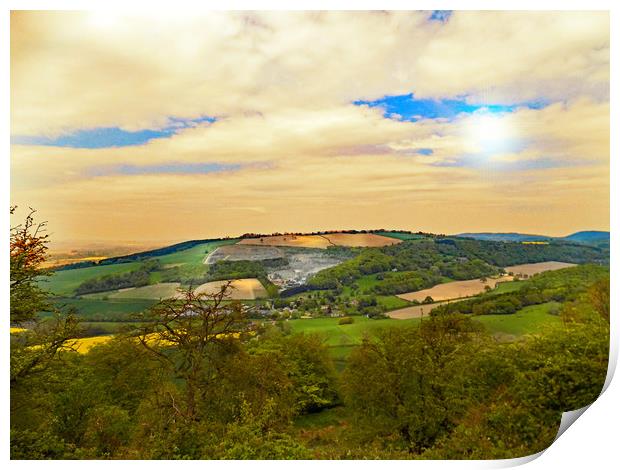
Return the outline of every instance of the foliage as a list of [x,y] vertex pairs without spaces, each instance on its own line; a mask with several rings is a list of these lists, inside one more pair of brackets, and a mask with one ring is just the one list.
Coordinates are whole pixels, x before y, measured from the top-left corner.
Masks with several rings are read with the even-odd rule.
[[436,439],[450,430],[452,426],[452,420],[462,412],[462,398],[458,392],[461,384],[464,361],[473,355],[477,346],[476,341],[480,328],[465,316],[442,316],[423,322],[420,327],[385,331],[375,341],[366,340],[351,356],[343,376],[345,404],[350,407],[358,425],[370,435],[377,434],[387,437],[395,434],[411,452],[419,452],[433,445]]
[[[73,352],[78,334],[76,319],[48,306],[44,319],[32,316],[11,334],[11,458],[18,459],[179,459],[432,458],[512,458],[540,451],[553,440],[562,411],[583,407],[597,398],[606,377],[609,345],[609,269],[599,266],[583,266],[541,274],[515,284],[516,290],[500,289],[452,305],[429,319],[373,321],[395,297],[377,295],[452,277],[493,275],[503,263],[538,261],[535,257],[595,258],[600,252],[586,246],[577,254],[573,245],[554,242],[544,246],[517,246],[419,234],[408,242],[377,249],[327,248],[344,256],[355,253],[354,258],[315,276],[316,283],[333,286],[331,291],[305,293],[285,304],[306,313],[328,306],[348,317],[272,321],[247,321],[240,303],[224,301],[229,283],[218,294],[208,295],[184,291],[180,298],[164,300],[145,310],[148,304],[119,305],[119,318],[127,319],[130,311],[144,311],[112,339],[81,354]],[[159,256],[142,264],[129,263],[63,271],[54,275],[68,291],[87,270],[91,279],[112,275],[122,278],[137,270],[162,276],[176,269],[162,263],[183,262],[192,267],[177,266],[184,275],[208,269],[201,261],[209,247],[199,244],[188,249]],[[234,276],[265,271],[265,263],[218,263],[210,275]],[[12,275],[22,269],[28,282],[11,284],[12,291],[42,275],[39,257],[29,265],[21,258],[11,262]],[[95,315],[103,300],[91,298],[57,300],[81,308],[81,315]],[[15,295],[17,312],[33,312],[34,301],[48,302],[42,289],[32,297]],[[496,331],[500,321],[511,334],[532,333],[516,341],[496,340],[486,330]],[[518,307],[516,314],[471,316],[476,313],[506,313]]]
[[82,295],[91,293],[102,292],[131,287],[139,287],[148,285],[150,281],[150,273],[160,268],[160,262],[155,259],[146,261],[140,265],[138,269],[120,274],[113,274],[87,280],[80,284],[74,292],[78,295]]
[[[46,222],[36,223],[34,218],[35,210],[31,209],[23,223],[10,228],[10,318],[12,323],[21,323],[34,320],[38,312],[48,308],[47,295],[36,283],[38,277],[48,274],[40,267],[47,258],[48,240],[49,235],[45,233]],[[16,207],[11,207],[10,214],[15,213]]]
[[335,369],[328,351],[320,337],[316,335],[296,334],[288,336],[275,335],[257,342],[251,349],[251,353],[260,356],[265,354],[274,355],[290,380],[293,388],[294,406],[295,413],[315,412],[321,409],[335,405],[338,401]]
[[[430,314],[435,316],[450,313],[458,313],[479,315],[502,314],[512,314],[524,307],[554,301],[559,302],[572,301],[588,289],[593,280],[601,279],[602,284],[596,284],[599,288],[594,288],[593,292],[599,293],[601,309],[605,310],[605,279],[608,272],[606,268],[598,266],[586,265],[554,271],[550,271],[536,275],[529,280],[521,282],[519,290],[496,294],[492,292],[469,300],[445,304],[433,310]],[[607,290],[607,300],[609,295]]]
[[219,446],[220,458],[227,459],[309,459],[309,454],[302,444],[295,440],[288,434],[275,430],[273,417],[277,412],[275,404],[271,399],[267,401],[259,414],[254,414],[247,402],[243,403],[238,420],[227,426],[226,432]]
[[[216,294],[195,294],[191,289],[181,292],[181,299],[166,299],[161,301],[140,317],[142,324],[136,331],[137,336],[143,347],[161,361],[176,377],[184,381],[184,392],[183,403],[173,406],[179,417],[190,421],[199,419],[197,405],[197,400],[205,398],[207,390],[201,385],[206,381],[212,367],[213,358],[234,349],[241,334],[248,332],[248,325],[238,303],[223,304],[223,300],[229,295],[230,283],[225,283]],[[170,355],[161,349],[168,347],[174,348]]]

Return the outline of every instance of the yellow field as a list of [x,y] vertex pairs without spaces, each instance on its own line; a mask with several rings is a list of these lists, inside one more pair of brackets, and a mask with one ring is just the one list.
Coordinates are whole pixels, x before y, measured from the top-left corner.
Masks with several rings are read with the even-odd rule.
[[[111,335],[102,336],[79,338],[70,340],[67,342],[67,346],[71,346],[73,350],[81,354],[85,354],[89,352],[89,350],[98,345],[104,344],[111,340],[114,337]],[[146,336],[146,343],[152,346],[169,346],[173,343],[166,341],[157,339],[157,334],[150,334]],[[236,339],[240,338],[240,333],[232,333],[231,336]],[[219,334],[215,337],[220,338],[223,336],[229,336],[229,335]]]
[[79,338],[69,341],[69,344],[72,344],[73,349],[82,354],[86,353],[94,346],[108,342],[113,336],[109,335],[104,336],[90,337],[83,338]]
[[420,305],[408,307],[391,311],[386,313],[387,316],[394,319],[405,319],[420,318],[429,316],[431,311],[437,307],[455,301],[444,301],[430,304]]
[[373,234],[367,234],[361,233],[357,234],[341,233],[329,234],[324,235],[332,244],[340,246],[359,247],[379,247],[397,244],[402,242],[402,240],[394,238]]
[[335,234],[315,235],[282,235],[258,238],[249,238],[241,240],[238,244],[252,245],[275,246],[285,246],[311,248],[326,248],[330,246],[371,247],[379,247],[401,243],[402,240],[397,239],[374,234],[369,234],[359,233],[355,234],[343,233],[333,233]]
[[542,272],[561,269],[576,266],[576,264],[552,261],[548,262],[544,262],[509,266],[504,268],[506,272],[511,272],[517,274],[531,276]]
[[279,246],[285,246],[309,248],[325,248],[331,245],[328,239],[315,235],[301,235],[297,236],[293,235],[281,235],[279,236],[274,236],[258,238],[249,238],[243,239],[237,244],[246,245]]
[[437,285],[431,288],[413,292],[398,295],[398,297],[408,301],[414,301],[423,302],[429,295],[435,301],[443,301],[457,298],[461,298],[476,295],[485,291],[485,287],[495,288],[498,283],[512,280],[512,276],[504,276],[500,278],[488,279],[483,282],[479,279],[463,281],[455,281]]
[[[266,297],[267,293],[265,289],[259,280],[255,278],[248,278],[244,279],[239,279],[232,281],[230,294],[229,298],[235,300],[251,300]],[[208,282],[199,286],[195,290],[196,294],[206,293],[207,294],[214,294],[218,293],[227,281],[223,280],[224,281],[216,281]]]

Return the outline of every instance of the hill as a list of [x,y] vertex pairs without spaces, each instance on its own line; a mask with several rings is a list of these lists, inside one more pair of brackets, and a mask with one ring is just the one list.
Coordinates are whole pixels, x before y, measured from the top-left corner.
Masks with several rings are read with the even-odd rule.
[[610,232],[604,231],[580,231],[564,237],[565,240],[568,240],[581,243],[585,243],[592,244],[590,243],[610,242]]
[[535,241],[544,241],[552,239],[553,237],[529,234],[523,234],[514,232],[506,233],[483,232],[479,233],[462,233],[455,236],[466,238],[470,238],[478,240],[489,241],[512,242]]
[[610,239],[610,232],[602,231],[580,231],[564,237],[554,237],[542,235],[524,234],[514,232],[506,233],[483,232],[477,233],[461,233],[455,236],[459,237],[487,241],[516,242],[548,241],[552,240],[572,242],[593,245],[608,244]]

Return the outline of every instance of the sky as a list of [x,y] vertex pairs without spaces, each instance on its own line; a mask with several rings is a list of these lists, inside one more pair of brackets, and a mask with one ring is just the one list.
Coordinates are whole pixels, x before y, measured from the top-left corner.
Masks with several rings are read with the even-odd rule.
[[177,241],[261,232],[383,228],[446,233],[486,231],[535,233],[558,236],[581,230],[609,230],[609,16],[607,12],[487,12],[465,11],[353,12],[180,12],[129,14],[98,12],[11,12],[11,202],[23,208],[31,206],[48,222],[52,238],[61,241]]

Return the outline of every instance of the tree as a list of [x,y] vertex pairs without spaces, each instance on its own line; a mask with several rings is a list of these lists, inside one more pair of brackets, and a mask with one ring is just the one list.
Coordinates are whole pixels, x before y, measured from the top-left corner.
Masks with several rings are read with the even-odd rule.
[[[28,327],[25,331],[11,335],[11,358],[10,377],[11,385],[31,374],[45,369],[61,349],[70,347],[66,341],[77,336],[78,322],[72,313],[64,314],[50,305],[49,294],[40,288],[37,281],[40,277],[49,274],[41,266],[47,260],[48,236],[45,232],[46,222],[35,222],[34,215],[36,211],[31,208],[23,223],[10,228],[10,317],[12,325]],[[41,321],[37,316],[43,309],[53,313],[52,319]],[[14,214],[17,206],[10,207],[10,213]]]
[[[37,313],[49,307],[47,300],[47,293],[40,288],[37,282],[37,278],[49,274],[40,267],[47,258],[48,240],[49,235],[45,233],[46,222],[36,223],[34,219],[35,210],[31,208],[23,223],[10,228],[10,313],[11,323],[18,324],[34,320]],[[10,215],[14,214],[17,207],[10,207]]]
[[463,315],[443,315],[424,322],[418,327],[387,329],[379,333],[374,340],[366,339],[360,347],[353,351],[343,374],[344,401],[351,411],[358,429],[372,438],[379,436],[400,444],[410,452],[417,453],[432,446],[436,439],[450,431],[453,425],[453,419],[462,413],[465,396],[462,391],[476,381],[464,372],[474,373],[467,365],[480,348],[482,338],[479,325]]
[[610,319],[610,281],[609,276],[605,278],[601,279],[594,283],[589,290],[589,294],[590,300],[596,311],[609,323]]
[[183,403],[179,405],[170,393],[171,404],[177,415],[190,422],[198,420],[197,401],[206,399],[209,389],[209,383],[213,374],[209,374],[209,370],[217,366],[218,356],[234,351],[242,334],[250,332],[250,326],[246,319],[238,302],[224,303],[230,295],[231,281],[224,284],[218,292],[211,294],[204,293],[196,294],[192,289],[180,290],[177,298],[165,299],[161,301],[140,317],[144,325],[138,329],[138,338],[143,347],[169,367],[177,379],[181,379],[183,383]]

